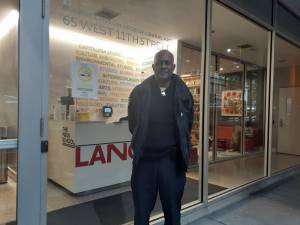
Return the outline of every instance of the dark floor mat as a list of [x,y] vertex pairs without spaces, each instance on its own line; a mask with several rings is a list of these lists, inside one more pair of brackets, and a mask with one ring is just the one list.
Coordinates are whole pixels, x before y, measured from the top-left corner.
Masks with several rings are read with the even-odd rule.
[[[54,211],[48,213],[48,225],[115,225],[122,224],[128,222],[132,220],[134,211],[131,191],[124,193],[100,199],[65,208]],[[198,199],[198,181],[190,179],[187,179],[185,190],[182,202],[184,204],[194,201]],[[209,194],[211,194],[224,190],[225,188],[215,185],[209,184]],[[157,201],[154,209],[152,214],[156,214],[161,211],[161,206],[160,201]]]
[[2,224],[0,225],[16,225],[18,224],[14,221],[12,222],[10,222]]

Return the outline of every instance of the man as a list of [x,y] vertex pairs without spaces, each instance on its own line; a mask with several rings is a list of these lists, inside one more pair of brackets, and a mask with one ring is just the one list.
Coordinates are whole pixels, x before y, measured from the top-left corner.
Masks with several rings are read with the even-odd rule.
[[165,225],[180,225],[180,218],[181,200],[183,193],[186,179],[185,174],[187,169],[191,145],[190,138],[190,134],[193,122],[193,99],[189,90],[183,81],[177,75],[173,74],[175,68],[174,57],[168,50],[162,50],[155,54],[153,68],[155,74],[148,78],[139,85],[135,87],[130,95],[128,109],[129,128],[132,135],[132,139],[131,146],[134,152],[133,161],[133,168],[131,182],[135,212],[134,221],[135,225],[148,225],[150,214],[154,207],[158,192],[161,201],[165,219]]

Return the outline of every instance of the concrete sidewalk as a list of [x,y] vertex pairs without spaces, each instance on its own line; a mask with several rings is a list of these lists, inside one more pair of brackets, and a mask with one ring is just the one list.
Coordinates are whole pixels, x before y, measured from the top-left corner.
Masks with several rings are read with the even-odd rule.
[[280,184],[256,193],[244,200],[217,212],[191,223],[191,225],[300,225],[300,175],[281,181]]

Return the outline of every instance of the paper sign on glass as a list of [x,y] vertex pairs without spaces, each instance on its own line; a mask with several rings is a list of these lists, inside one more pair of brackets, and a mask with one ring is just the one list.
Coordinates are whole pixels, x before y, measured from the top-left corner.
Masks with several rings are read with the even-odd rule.
[[73,62],[72,65],[72,95],[73,97],[82,98],[94,99],[98,99],[98,83],[97,78],[98,68],[96,64],[92,64],[77,62]]
[[227,91],[223,91],[222,94],[222,116],[242,116],[243,108],[242,95],[242,91],[240,90],[229,90]]

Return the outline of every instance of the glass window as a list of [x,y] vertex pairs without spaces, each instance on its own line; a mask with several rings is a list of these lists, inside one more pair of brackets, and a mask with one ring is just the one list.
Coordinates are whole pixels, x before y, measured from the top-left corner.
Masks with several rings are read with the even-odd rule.
[[200,151],[199,153],[200,146],[199,139],[200,105],[200,93],[201,73],[200,75],[201,67],[201,52],[200,48],[193,47],[189,46],[183,44],[182,48],[181,65],[181,69],[180,73],[182,78],[190,90],[193,96],[194,102],[194,121],[192,129],[191,137],[192,147],[190,161],[190,169],[188,175],[191,175],[193,177],[199,177],[198,168],[199,170],[198,162]]
[[273,106],[272,141],[272,160],[271,164],[273,173],[300,164],[300,154],[298,146],[299,133],[298,128],[300,124],[299,114],[300,98],[300,76],[299,72],[300,60],[300,52],[299,48],[282,39],[276,36],[275,43],[274,84],[273,87]]
[[267,63],[268,31],[240,16],[223,6],[214,1],[212,9],[212,25],[211,44],[213,60],[211,60],[209,118],[209,182],[208,186],[210,197],[212,197],[227,190],[232,189],[260,178],[265,175],[264,166],[264,146],[265,82]]
[[[127,223],[133,219],[133,205],[130,186],[130,179],[132,167],[132,150],[130,146],[131,135],[128,129],[127,113],[128,97],[133,88],[153,73],[152,67],[154,55],[161,49],[167,49],[174,54],[176,67],[175,72],[186,82],[194,96],[195,104],[195,119],[192,135],[192,148],[185,189],[182,201],[183,205],[199,200],[199,184],[200,180],[198,158],[200,153],[199,136],[200,71],[201,51],[201,12],[203,8],[202,1],[185,2],[180,0],[155,1],[107,0],[52,0],[51,5],[50,32],[49,114],[48,203],[48,220],[57,220],[57,215],[61,215],[71,221],[78,217],[76,211],[88,207],[95,217],[91,219],[97,223],[111,225]],[[162,213],[160,201],[156,202],[152,216]],[[182,12],[186,12],[189,16],[182,17]],[[86,217],[81,213],[80,217]]]
[[265,76],[266,72],[265,68],[257,66],[250,65],[246,65],[245,86],[244,94],[245,106],[244,131],[244,148],[246,153],[250,153],[259,152],[263,151],[264,147],[264,112],[264,104],[265,100],[261,96],[265,96],[265,92],[264,88],[265,84]]
[[[218,74],[214,80],[214,92],[212,92],[214,103],[214,134],[210,138],[213,142],[213,147],[216,155],[216,159],[223,159],[229,157],[239,156],[241,153],[241,145],[242,141],[241,130],[242,124],[241,115],[243,110],[242,101],[241,103],[242,95],[243,71],[243,65],[228,59],[218,57]],[[234,105],[234,107],[228,106],[230,104]],[[228,105],[227,108],[223,105]]]
[[0,224],[7,224],[16,221],[17,181],[17,156],[18,158],[17,149],[18,117],[18,83],[19,79],[18,72],[18,32],[19,10],[19,1],[4,0],[0,2],[0,65],[1,69],[0,76]]

